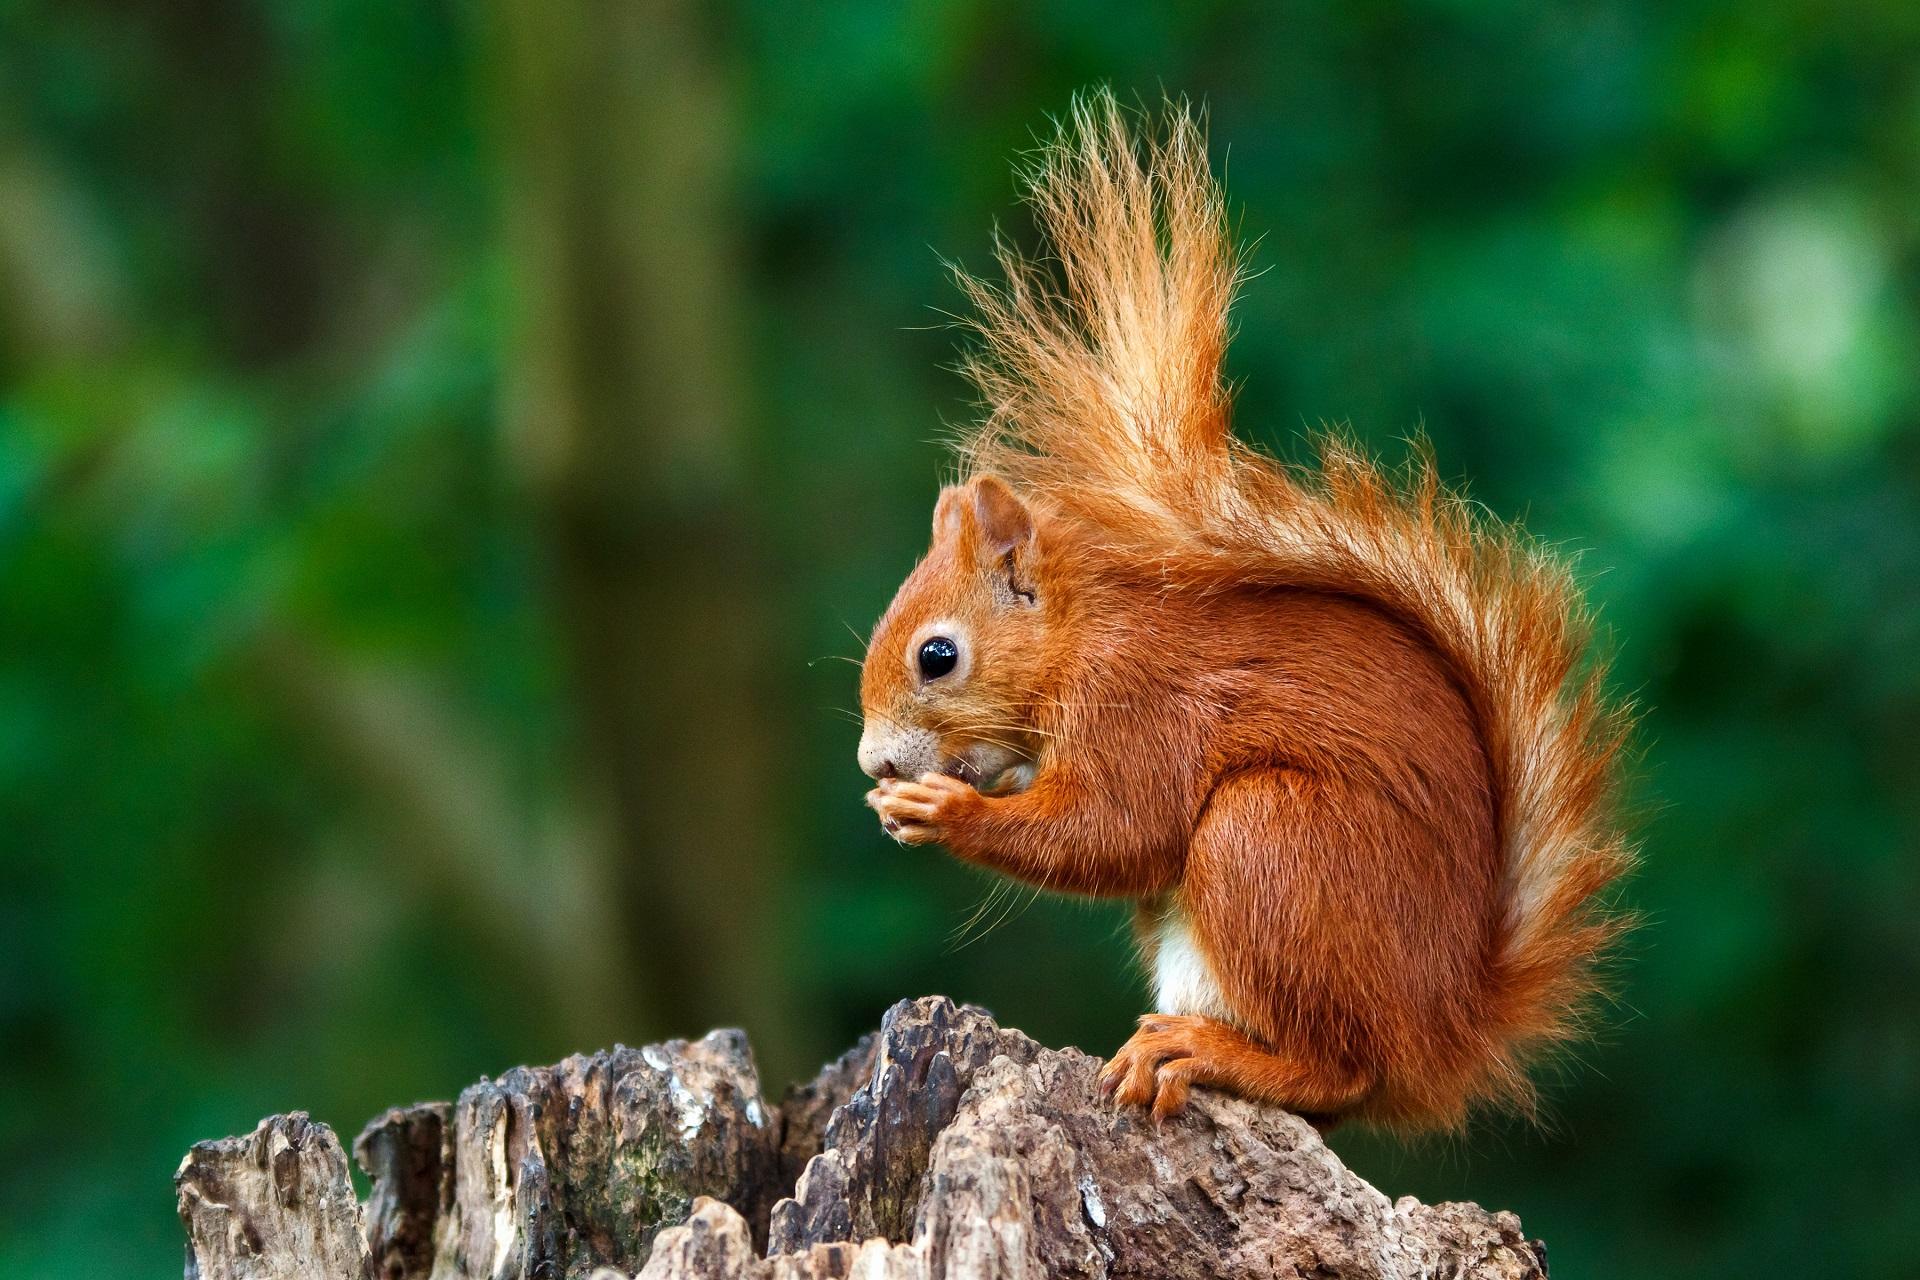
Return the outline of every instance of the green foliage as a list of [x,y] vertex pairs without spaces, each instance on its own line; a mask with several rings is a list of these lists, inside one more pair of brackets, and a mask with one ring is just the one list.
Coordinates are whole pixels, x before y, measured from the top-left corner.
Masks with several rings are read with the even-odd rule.
[[[766,954],[793,1026],[749,1029],[775,1082],[841,1049],[895,997],[935,990],[978,1001],[1043,1039],[1110,1051],[1140,1005],[1120,912],[998,891],[976,942],[951,937],[992,886],[933,854],[895,849],[860,806],[845,663],[923,543],[945,423],[969,413],[940,310],[957,302],[935,251],[981,266],[994,220],[1024,235],[1008,164],[1084,84],[1201,97],[1255,261],[1233,357],[1242,430],[1291,452],[1302,425],[1344,420],[1385,449],[1418,426],[1488,506],[1576,550],[1618,644],[1621,686],[1645,702],[1642,911],[1609,1030],[1567,1075],[1546,1133],[1499,1127],[1411,1153],[1348,1133],[1335,1143],[1386,1190],[1514,1206],[1570,1275],[1894,1274],[1909,1269],[1920,1204],[1920,739],[1920,10],[1908,3],[1424,4],[781,4],[748,0],[703,13],[725,97],[725,244],[745,386],[732,389],[772,598],[762,605],[772,777],[734,777],[723,759],[688,777],[722,807],[751,791],[780,819],[765,870],[782,894]],[[380,1108],[574,1050],[705,1030],[565,993],[526,938],[597,948],[553,886],[593,823],[573,784],[589,697],[571,685],[543,488],[514,431],[534,264],[512,227],[533,171],[511,161],[501,48],[515,7],[310,0],[81,3],[0,3],[0,644],[0,1273],[16,1277],[173,1275],[178,1249],[167,1180],[187,1144],[301,1106],[349,1133]],[[519,22],[610,21],[611,6],[526,6]],[[478,849],[496,893],[469,894]]]

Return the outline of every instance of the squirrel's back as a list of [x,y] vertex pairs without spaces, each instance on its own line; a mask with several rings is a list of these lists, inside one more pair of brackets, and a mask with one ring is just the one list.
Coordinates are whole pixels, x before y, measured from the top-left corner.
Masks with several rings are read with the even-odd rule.
[[1460,1101],[1532,1102],[1524,1065],[1538,1050],[1571,1039],[1596,984],[1595,965],[1625,924],[1602,903],[1603,892],[1631,863],[1631,849],[1609,814],[1628,715],[1603,692],[1604,665],[1590,654],[1591,619],[1567,567],[1543,548],[1441,485],[1429,457],[1391,473],[1342,438],[1323,439],[1317,469],[1294,470],[1232,438],[1221,366],[1239,268],[1200,132],[1187,110],[1175,107],[1159,134],[1138,142],[1109,94],[1085,98],[1030,177],[1031,200],[1051,258],[1047,267],[1000,247],[1004,284],[961,278],[976,309],[980,344],[966,367],[984,398],[988,416],[961,446],[969,471],[996,473],[1112,554],[1146,566],[1166,581],[1301,589],[1357,598],[1395,619],[1439,655],[1468,708],[1491,788],[1496,895],[1484,988],[1485,1048],[1455,1086]]

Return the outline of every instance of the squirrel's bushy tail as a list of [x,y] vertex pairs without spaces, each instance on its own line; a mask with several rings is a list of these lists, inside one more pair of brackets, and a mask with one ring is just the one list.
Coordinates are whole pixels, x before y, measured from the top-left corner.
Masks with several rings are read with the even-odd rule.
[[1030,200],[1053,262],[1045,266],[998,245],[1003,284],[962,276],[981,340],[964,367],[984,398],[987,416],[960,444],[968,471],[992,471],[1125,554],[1157,565],[1167,574],[1333,589],[1370,598],[1419,629],[1450,663],[1470,699],[1491,761],[1504,869],[1503,914],[1486,992],[1491,1018],[1486,1059],[1465,1086],[1475,1099],[1531,1105],[1524,1065],[1536,1050],[1570,1039],[1596,986],[1594,965],[1624,924],[1598,897],[1632,862],[1631,848],[1610,819],[1612,782],[1628,715],[1603,694],[1604,664],[1590,657],[1591,618],[1567,566],[1542,547],[1443,486],[1425,453],[1402,472],[1387,471],[1340,436],[1321,440],[1319,467],[1294,470],[1231,438],[1221,366],[1239,267],[1200,129],[1185,106],[1170,107],[1164,128],[1138,142],[1109,93],[1083,98],[1029,175]]

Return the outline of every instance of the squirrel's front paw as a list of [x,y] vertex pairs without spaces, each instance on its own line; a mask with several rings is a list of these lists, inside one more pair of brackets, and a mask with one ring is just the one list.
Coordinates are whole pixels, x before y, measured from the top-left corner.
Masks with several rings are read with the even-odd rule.
[[970,807],[980,802],[981,796],[973,786],[959,779],[941,774],[929,774],[916,781],[885,779],[866,795],[866,803],[876,811],[885,830],[899,842],[905,844],[935,843],[945,840]]

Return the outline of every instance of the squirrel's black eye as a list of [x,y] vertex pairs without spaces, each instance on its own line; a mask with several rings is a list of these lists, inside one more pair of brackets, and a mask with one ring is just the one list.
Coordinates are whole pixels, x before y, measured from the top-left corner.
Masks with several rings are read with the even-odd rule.
[[918,650],[917,659],[922,677],[927,680],[936,679],[953,671],[957,663],[959,652],[956,643],[947,637],[937,636],[924,641]]

